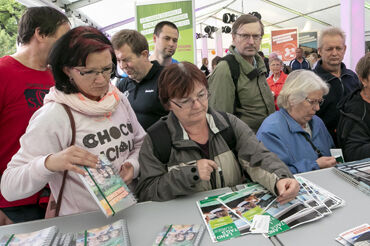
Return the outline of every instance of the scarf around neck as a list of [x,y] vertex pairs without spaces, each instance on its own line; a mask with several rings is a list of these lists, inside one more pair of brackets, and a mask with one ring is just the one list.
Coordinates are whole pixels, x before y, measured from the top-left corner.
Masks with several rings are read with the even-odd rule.
[[122,97],[122,93],[113,85],[110,83],[108,92],[105,96],[98,101],[91,100],[86,97],[81,93],[64,94],[66,93],[60,91],[54,87],[51,87],[49,93],[45,96],[44,100],[44,104],[50,102],[54,102],[61,103],[65,104],[74,110],[87,115],[94,116],[109,116],[116,110],[119,103]]

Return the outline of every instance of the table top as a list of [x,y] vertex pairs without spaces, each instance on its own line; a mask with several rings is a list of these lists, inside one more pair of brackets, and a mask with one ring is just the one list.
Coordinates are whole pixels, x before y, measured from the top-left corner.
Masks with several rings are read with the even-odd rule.
[[369,210],[370,206],[370,197],[353,186],[347,181],[338,175],[334,173],[333,168],[325,169],[299,174],[318,185],[345,200],[345,206],[332,210],[332,214],[326,216],[319,220],[299,226],[283,233],[278,235],[278,238],[283,242],[284,246],[297,245],[303,246],[320,245],[341,245],[334,240],[341,233],[349,229],[365,223],[370,223],[370,214]]

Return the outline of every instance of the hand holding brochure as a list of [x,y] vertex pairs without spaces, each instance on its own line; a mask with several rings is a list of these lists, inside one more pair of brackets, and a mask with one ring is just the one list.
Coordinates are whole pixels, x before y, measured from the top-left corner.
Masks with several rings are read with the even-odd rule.
[[84,167],[88,174],[84,176],[83,175],[79,175],[82,181],[89,191],[98,205],[106,216],[109,217],[122,210],[128,207],[137,203],[137,202],[134,196],[120,176],[119,174],[119,170],[115,170],[114,166],[109,162],[105,155],[101,154],[99,157],[99,163],[96,169],[94,168]]
[[200,245],[200,241],[204,232],[204,226],[195,224],[189,225],[178,225],[172,224],[174,225],[166,225],[159,234],[154,242],[153,246],[163,246],[167,245],[176,246],[196,246]]

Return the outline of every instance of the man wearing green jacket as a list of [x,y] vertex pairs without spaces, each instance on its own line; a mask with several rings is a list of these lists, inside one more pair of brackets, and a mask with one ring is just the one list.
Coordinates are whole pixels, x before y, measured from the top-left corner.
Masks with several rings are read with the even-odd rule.
[[209,103],[214,109],[235,114],[242,120],[255,132],[256,132],[263,121],[266,117],[275,111],[273,95],[267,83],[265,75],[267,71],[263,60],[257,53],[259,49],[262,37],[264,33],[264,27],[260,19],[252,15],[248,14],[239,17],[232,26],[232,32],[233,44],[229,49],[229,55],[233,55],[240,69],[240,74],[235,87],[228,62],[222,61],[218,64],[209,79],[209,85],[211,96]]

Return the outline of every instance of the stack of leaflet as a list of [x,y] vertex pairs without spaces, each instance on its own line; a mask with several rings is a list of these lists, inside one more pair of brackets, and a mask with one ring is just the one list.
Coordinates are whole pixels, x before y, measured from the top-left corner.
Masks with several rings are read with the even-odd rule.
[[300,183],[301,187],[299,194],[295,199],[283,205],[276,201],[276,196],[271,193],[259,184],[247,184],[238,186],[237,191],[217,196],[205,198],[204,200],[197,201],[197,205],[213,242],[218,242],[241,236],[250,233],[255,233],[259,231],[254,228],[257,222],[254,220],[255,216],[269,218],[266,233],[262,234],[267,237],[273,236],[288,230],[302,224],[317,220],[322,218],[326,215],[331,214],[331,210],[344,205],[344,200],[336,196],[306,179],[300,176],[296,176],[297,181]]
[[352,228],[340,234],[339,235],[336,239],[338,242],[345,246],[350,246],[354,245],[359,246],[366,246],[370,245],[370,228],[369,224],[363,224],[363,225]]
[[130,241],[126,221],[121,219],[111,224],[106,225],[102,227],[85,230],[77,233],[64,233],[58,232],[58,228],[54,226],[37,231],[29,233],[4,235],[4,236],[0,238],[0,246],[50,246],[78,246],[89,245],[112,246],[130,246]]
[[368,195],[370,195],[370,159],[368,158],[363,160],[345,163],[340,164],[336,165],[334,169],[337,174],[344,178],[356,187]]

